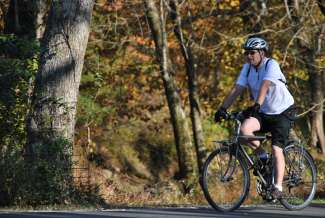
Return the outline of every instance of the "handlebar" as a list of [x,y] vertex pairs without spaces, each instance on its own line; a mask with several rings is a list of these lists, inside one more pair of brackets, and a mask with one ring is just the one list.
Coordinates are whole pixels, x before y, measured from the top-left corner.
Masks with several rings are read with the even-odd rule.
[[237,112],[233,112],[227,113],[227,117],[226,120],[233,120],[241,122],[242,121],[245,119],[245,114],[244,116],[243,111],[235,111]]
[[233,112],[227,113],[226,121],[227,120],[232,120],[236,121],[237,125],[236,126],[236,130],[235,130],[237,137],[237,139],[241,138],[249,141],[258,140],[262,141],[266,139],[270,139],[272,138],[271,135],[254,136],[248,135],[241,135],[240,132],[240,127],[243,120],[247,118],[246,117],[243,112],[244,111],[236,111],[238,112]]

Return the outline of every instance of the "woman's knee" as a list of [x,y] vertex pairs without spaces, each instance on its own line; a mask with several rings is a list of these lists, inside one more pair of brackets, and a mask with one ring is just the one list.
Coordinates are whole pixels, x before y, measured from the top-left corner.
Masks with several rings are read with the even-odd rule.
[[251,132],[250,128],[251,129],[248,125],[242,125],[240,129],[241,134],[246,135]]
[[254,132],[259,130],[260,129],[260,125],[258,120],[255,118],[252,117],[247,119],[242,123],[241,128],[240,130],[242,134],[252,134]]

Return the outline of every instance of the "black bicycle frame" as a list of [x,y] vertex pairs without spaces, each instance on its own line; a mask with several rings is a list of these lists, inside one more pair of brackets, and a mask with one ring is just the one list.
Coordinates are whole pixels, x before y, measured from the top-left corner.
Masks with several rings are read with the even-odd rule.
[[[266,187],[268,184],[266,180],[263,176],[262,174],[256,166],[256,165],[249,155],[247,153],[244,147],[238,140],[243,139],[247,141],[253,141],[258,140],[262,142],[270,137],[266,135],[262,136],[240,135],[240,133],[241,121],[237,119],[233,119],[236,121],[235,135],[233,139],[232,140],[231,147],[228,148],[233,150],[229,151],[230,157],[230,163],[232,160],[231,155],[232,157],[235,152],[235,158],[234,162],[235,164],[231,173],[229,177],[233,174],[236,164],[238,158],[238,154],[240,153],[246,163],[250,168],[248,169],[254,168],[254,169],[257,174],[257,175],[261,180]],[[230,164],[229,162],[228,164],[228,168],[226,171],[225,176],[228,171]],[[233,145],[234,146],[236,147],[234,149]]]

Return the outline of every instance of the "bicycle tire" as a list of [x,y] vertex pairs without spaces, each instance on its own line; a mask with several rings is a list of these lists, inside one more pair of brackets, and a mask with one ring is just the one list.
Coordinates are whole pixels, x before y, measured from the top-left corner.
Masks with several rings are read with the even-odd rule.
[[236,163],[233,167],[228,165],[232,161],[234,164],[235,156],[230,154],[228,147],[222,147],[224,148],[217,149],[210,154],[204,164],[202,174],[202,188],[206,199],[211,206],[218,211],[227,212],[237,209],[243,203],[247,196],[249,191],[250,185],[250,175],[246,163],[242,158],[240,154],[238,155]]
[[300,210],[306,207],[310,204],[314,197],[316,192],[317,180],[317,171],[316,166],[312,157],[304,148],[297,146],[293,143],[286,147],[284,152],[285,154],[286,168],[284,177],[283,186],[285,197],[280,199],[280,203],[289,210]]

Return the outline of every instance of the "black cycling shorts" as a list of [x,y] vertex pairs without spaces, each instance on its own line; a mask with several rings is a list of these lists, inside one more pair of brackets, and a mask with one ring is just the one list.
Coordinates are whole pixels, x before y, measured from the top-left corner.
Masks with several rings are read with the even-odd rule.
[[261,127],[262,128],[258,131],[264,133],[270,132],[272,136],[272,145],[275,145],[280,147],[283,148],[287,145],[289,136],[289,132],[291,127],[291,121],[287,116],[283,114],[273,115],[269,115],[261,113],[254,115],[254,116],[259,122]]

